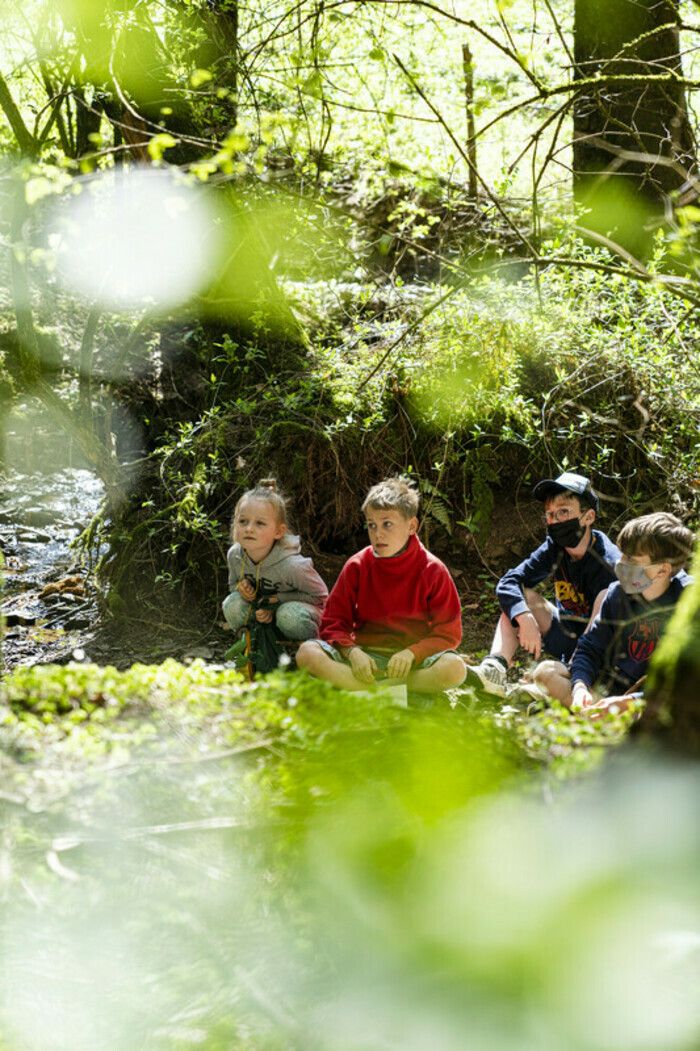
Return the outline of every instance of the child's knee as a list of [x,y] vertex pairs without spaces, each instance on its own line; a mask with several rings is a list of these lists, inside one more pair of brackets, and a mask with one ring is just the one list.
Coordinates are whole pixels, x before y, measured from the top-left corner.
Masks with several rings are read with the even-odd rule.
[[534,670],[533,675],[534,682],[539,686],[546,689],[554,680],[560,680],[562,677],[569,678],[569,672],[566,666],[561,662],[554,660],[546,660],[539,663]]
[[314,607],[298,602],[282,603],[276,611],[276,625],[283,636],[287,639],[295,641],[302,641],[314,639],[318,634],[318,615]]
[[302,642],[297,651],[295,659],[298,668],[309,672],[313,674],[317,672],[322,662],[324,655],[323,649],[313,640],[308,640]]
[[223,613],[226,621],[233,630],[236,630],[244,625],[248,618],[250,610],[250,605],[244,601],[238,592],[233,592],[223,601]]
[[462,658],[457,653],[444,653],[435,663],[430,670],[433,672],[436,677],[438,686],[445,689],[461,685],[466,676],[466,667]]

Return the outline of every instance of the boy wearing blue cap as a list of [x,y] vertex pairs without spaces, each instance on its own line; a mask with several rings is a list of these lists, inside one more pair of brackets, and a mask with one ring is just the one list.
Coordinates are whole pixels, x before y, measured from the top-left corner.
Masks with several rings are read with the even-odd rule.
[[[579,639],[598,610],[608,587],[616,579],[613,567],[620,557],[618,549],[603,532],[593,528],[599,504],[598,498],[586,477],[573,472],[564,472],[556,478],[542,480],[534,487],[533,496],[543,502],[547,538],[531,555],[517,566],[507,571],[497,584],[496,591],[502,611],[495,633],[490,653],[479,665],[467,668],[467,684],[497,696],[505,696],[507,672],[520,645],[537,660],[543,652],[565,663],[570,659]],[[555,602],[550,602],[534,589],[545,580],[552,580]]]

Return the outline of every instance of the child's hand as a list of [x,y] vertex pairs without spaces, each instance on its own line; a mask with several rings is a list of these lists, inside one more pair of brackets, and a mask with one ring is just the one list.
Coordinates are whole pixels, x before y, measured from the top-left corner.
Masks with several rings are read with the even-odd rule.
[[366,653],[359,647],[355,646],[350,652],[348,656],[352,672],[356,679],[361,682],[369,684],[374,683],[374,675],[377,670],[376,662]]
[[243,599],[248,602],[252,602],[255,597],[255,589],[251,583],[247,579],[243,579],[237,583],[237,590]]
[[273,611],[269,609],[258,609],[255,614],[257,622],[264,623],[271,623],[273,619],[274,615]]
[[571,711],[579,711],[594,704],[594,698],[591,692],[585,684],[578,682],[572,687],[572,696]]
[[536,620],[532,613],[525,613],[517,618],[518,630],[518,636],[520,644],[527,652],[531,653],[535,660],[539,660],[541,654],[542,642],[541,633]]
[[605,698],[598,702],[586,707],[586,715],[593,720],[599,719],[602,715],[611,714],[618,714],[627,710],[629,706],[631,698],[628,696],[617,696]]
[[405,649],[392,655],[388,662],[386,671],[388,678],[403,680],[407,679],[415,659],[415,654],[409,649]]

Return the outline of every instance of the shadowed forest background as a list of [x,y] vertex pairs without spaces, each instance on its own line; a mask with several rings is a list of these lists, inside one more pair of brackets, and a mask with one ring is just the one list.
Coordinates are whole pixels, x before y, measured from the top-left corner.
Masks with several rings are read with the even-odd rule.
[[482,653],[495,622],[494,581],[539,542],[541,509],[530,497],[533,482],[571,468],[590,476],[601,497],[601,526],[613,537],[630,516],[667,509],[696,529],[699,497],[700,307],[698,132],[700,4],[667,0],[550,0],[242,2],[211,0],[0,0],[0,390],[6,662],[11,671],[0,686],[0,894],[22,904],[0,921],[7,949],[0,963],[0,1048],[464,1048],[536,1047],[691,1049],[698,1039],[697,771],[676,756],[700,750],[700,590],[687,596],[652,667],[647,707],[630,746],[626,717],[595,726],[564,712],[515,713],[463,698],[458,712],[405,717],[381,701],[349,700],[296,675],[248,685],[217,664],[231,641],[220,628],[229,522],[237,497],[261,477],[274,475],[291,498],[293,526],[330,584],[347,556],[365,543],[360,503],[366,489],[387,474],[410,473],[422,494],[421,540],[449,564],[463,601],[465,650]]

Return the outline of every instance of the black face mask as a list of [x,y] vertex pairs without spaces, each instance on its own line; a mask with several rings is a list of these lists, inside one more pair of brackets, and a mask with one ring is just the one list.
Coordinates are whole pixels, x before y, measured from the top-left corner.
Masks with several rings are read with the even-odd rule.
[[585,528],[576,517],[562,522],[557,522],[549,524],[547,528],[548,535],[559,548],[575,548],[581,540],[585,532]]

